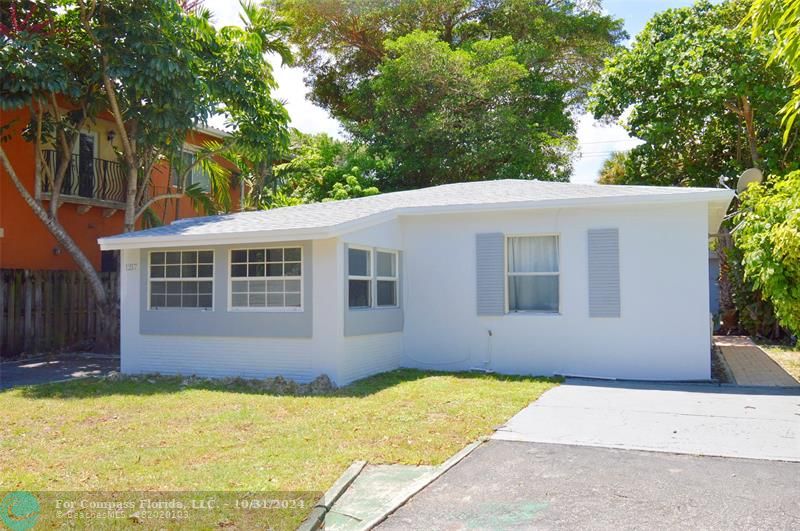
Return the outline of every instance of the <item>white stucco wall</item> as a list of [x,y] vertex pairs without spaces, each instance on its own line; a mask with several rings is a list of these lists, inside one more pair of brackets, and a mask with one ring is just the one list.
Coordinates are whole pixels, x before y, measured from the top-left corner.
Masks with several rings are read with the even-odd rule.
[[[676,206],[622,207],[575,210],[544,210],[519,213],[445,215],[404,219],[402,224],[405,248],[405,291],[406,314],[404,336],[405,365],[446,370],[486,368],[505,373],[582,375],[586,376],[664,380],[709,378],[708,278],[707,273],[707,207],[703,204]],[[562,309],[560,315],[512,314],[495,317],[479,317],[476,312],[475,234],[496,231],[510,235],[556,233],[560,238],[561,268],[560,292]],[[618,228],[620,241],[621,318],[588,318],[587,230],[591,228]]]
[[[709,378],[708,278],[707,271],[707,206],[703,203],[676,206],[616,207],[495,213],[447,214],[405,217],[336,238],[312,242],[313,334],[311,338],[205,337],[141,334],[139,326],[141,278],[139,250],[125,250],[122,255],[122,372],[259,377],[280,375],[305,382],[324,372],[341,385],[372,374],[404,366],[446,370],[484,368],[505,373],[575,375],[663,380]],[[561,268],[560,315],[515,314],[493,317],[478,317],[476,310],[475,234],[498,231],[508,235],[555,233],[560,237]],[[401,332],[344,337],[345,245],[349,244],[401,250],[401,296],[404,324]],[[619,228],[621,318],[588,318],[587,230],[594,228]]]
[[[339,351],[340,342],[336,339],[341,327],[338,301],[341,293],[336,239],[313,241],[312,262],[304,265],[313,268],[313,307],[309,311],[313,311],[314,331],[312,338],[248,337],[228,337],[142,334],[139,327],[140,291],[146,289],[142,284],[139,269],[148,266],[140,262],[139,250],[122,250],[121,273],[121,368],[124,373],[154,373],[211,376],[238,376],[257,378],[280,375],[302,382],[308,381],[320,374],[329,374],[335,381],[338,377]],[[259,315],[268,320],[273,314],[266,312]]]

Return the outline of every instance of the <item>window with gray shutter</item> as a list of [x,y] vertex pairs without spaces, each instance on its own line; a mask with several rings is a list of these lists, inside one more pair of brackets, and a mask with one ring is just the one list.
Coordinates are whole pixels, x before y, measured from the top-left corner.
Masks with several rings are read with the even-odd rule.
[[504,286],[505,278],[504,267],[505,257],[504,252],[505,238],[503,233],[484,233],[476,235],[476,263],[477,285],[477,315],[505,315],[505,295]]
[[619,261],[619,236],[618,229],[589,229],[588,235],[589,302],[589,317],[620,317],[620,284]]

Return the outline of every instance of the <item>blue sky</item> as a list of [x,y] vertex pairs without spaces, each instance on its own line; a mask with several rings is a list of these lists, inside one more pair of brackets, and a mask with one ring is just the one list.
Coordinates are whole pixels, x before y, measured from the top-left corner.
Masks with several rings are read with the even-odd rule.
[[[577,118],[578,128],[578,139],[582,156],[576,158],[572,182],[594,182],[605,159],[614,151],[629,149],[636,145],[636,141],[630,139],[624,129],[618,125],[604,126],[594,121],[590,115],[582,115]],[[341,136],[340,125],[322,109],[315,106],[305,98],[308,91],[303,81],[304,74],[301,69],[281,67],[279,63],[275,63],[275,73],[279,88],[275,96],[284,101],[291,118],[292,126],[306,133],[326,132],[336,136]],[[601,5],[609,13],[624,20],[626,29],[632,38],[641,30],[652,15],[669,8],[692,5],[693,1],[687,0],[604,0]],[[239,24],[238,16],[239,6],[238,0],[205,0],[205,4],[215,15],[215,22],[220,25]]]

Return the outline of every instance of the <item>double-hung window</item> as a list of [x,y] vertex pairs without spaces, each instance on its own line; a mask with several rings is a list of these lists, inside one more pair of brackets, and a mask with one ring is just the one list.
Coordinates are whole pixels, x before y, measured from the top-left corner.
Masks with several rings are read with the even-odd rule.
[[534,312],[555,313],[559,312],[559,243],[558,236],[549,235],[545,236],[507,237],[507,299],[509,312]]
[[350,308],[366,308],[375,307],[382,308],[398,306],[399,290],[398,259],[398,253],[394,251],[376,250],[351,247],[348,251],[348,304]]
[[372,306],[372,251],[367,249],[353,248],[348,248],[348,302],[350,308],[368,308]]
[[394,307],[398,305],[398,277],[397,260],[398,254],[395,252],[376,250],[376,306],[381,307]]
[[231,293],[230,305],[232,309],[241,310],[286,311],[302,311],[302,247],[280,247],[278,248],[256,248],[232,250],[230,267]]
[[149,256],[149,309],[211,309],[213,304],[213,279],[214,257],[213,251],[207,250],[193,251],[152,251]]

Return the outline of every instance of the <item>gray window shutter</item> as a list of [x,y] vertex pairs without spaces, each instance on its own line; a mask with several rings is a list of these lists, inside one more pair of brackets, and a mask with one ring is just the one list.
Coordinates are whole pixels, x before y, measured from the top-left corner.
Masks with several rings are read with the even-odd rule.
[[589,301],[589,317],[620,317],[620,284],[619,261],[619,236],[618,229],[589,229],[588,234]]
[[476,235],[476,262],[477,284],[477,315],[505,315],[505,275],[504,270],[505,254],[505,236],[501,233],[485,233]]

